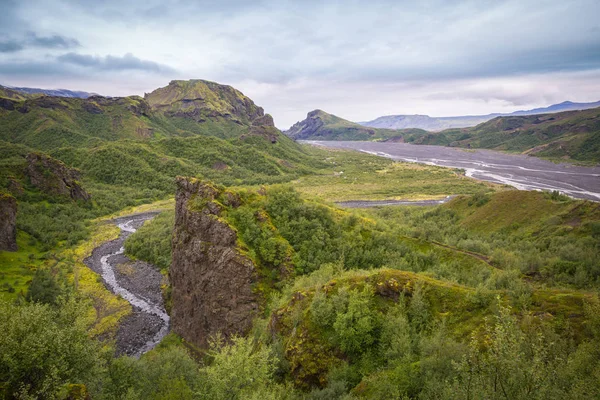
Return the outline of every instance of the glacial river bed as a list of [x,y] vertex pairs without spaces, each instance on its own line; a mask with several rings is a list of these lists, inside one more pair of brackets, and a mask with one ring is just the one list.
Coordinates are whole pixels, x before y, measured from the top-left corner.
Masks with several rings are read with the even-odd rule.
[[556,190],[573,198],[600,201],[600,167],[583,167],[565,163],[557,164],[536,157],[516,154],[508,154],[495,151],[479,149],[475,150],[425,145],[414,145],[403,143],[369,142],[352,141],[300,141],[304,143],[331,148],[351,149],[389,158],[399,161],[413,162],[431,165],[464,169],[467,176],[482,180],[509,185],[521,190],[543,190],[552,191]]

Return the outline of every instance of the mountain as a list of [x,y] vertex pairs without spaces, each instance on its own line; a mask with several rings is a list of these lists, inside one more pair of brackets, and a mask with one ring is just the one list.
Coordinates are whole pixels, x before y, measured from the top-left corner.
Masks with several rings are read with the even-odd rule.
[[198,122],[204,122],[208,119],[220,119],[229,120],[239,124],[248,124],[264,115],[264,110],[239,91],[230,86],[218,84],[210,81],[200,80],[179,81],[175,80],[170,82],[168,86],[158,89],[144,96],[145,100],[156,110],[170,117],[180,117],[193,119]]
[[9,89],[16,92],[20,93],[28,97],[28,95],[42,95],[62,97],[77,98],[87,98],[92,96],[96,96],[98,94],[81,91],[74,91],[63,89],[51,89],[31,88],[23,87],[1,86],[0,84],[0,93],[4,89]]
[[383,116],[371,121],[363,122],[359,122],[360,125],[377,128],[392,129],[416,128],[431,131],[440,131],[445,129],[456,128],[471,127],[490,120],[499,116],[520,116],[540,114],[577,110],[583,110],[600,107],[600,101],[591,103],[577,103],[566,101],[562,103],[553,105],[548,107],[517,111],[512,113],[495,113],[484,115],[458,116],[448,117],[432,117],[425,115],[397,115]]
[[362,126],[325,112],[321,110],[315,110],[308,113],[306,119],[298,122],[284,133],[289,137],[296,140],[380,140],[400,135],[400,132],[394,130],[371,128]]
[[548,114],[497,117],[489,121],[471,128],[451,129],[439,132],[420,135],[404,136],[405,141],[417,144],[427,144],[474,148],[481,148],[524,153],[542,157],[568,159],[583,161],[600,162],[600,107],[581,111],[567,111]]
[[20,100],[24,100],[28,98],[33,97],[26,94],[7,87],[1,86],[0,87],[0,101],[4,99]]
[[[281,182],[305,174],[314,161],[304,150],[274,127],[273,119],[250,99],[229,86],[198,80],[188,81],[175,81],[142,97],[136,96],[113,98],[92,96],[85,99],[49,96],[30,98],[0,98],[0,158],[5,157],[11,164],[5,168],[17,181],[28,182],[21,172],[26,162],[25,156],[34,151],[45,153],[71,167],[81,170],[83,182],[87,184],[115,185],[128,190],[144,190],[148,193],[171,193],[174,188],[174,179],[176,175],[203,176],[226,184]],[[0,179],[0,190],[12,181]]]
[[0,103],[0,140],[23,144],[43,151],[69,146],[79,146],[88,147],[102,141],[114,141],[122,139],[146,139],[203,134],[220,137],[239,137],[244,134],[259,134],[275,141],[282,136],[273,124],[272,118],[240,92],[228,86],[205,81],[195,80],[191,81],[175,81],[142,97],[136,96],[110,98],[99,96],[91,96],[86,98],[47,96],[24,98],[11,89],[5,90],[6,96]]

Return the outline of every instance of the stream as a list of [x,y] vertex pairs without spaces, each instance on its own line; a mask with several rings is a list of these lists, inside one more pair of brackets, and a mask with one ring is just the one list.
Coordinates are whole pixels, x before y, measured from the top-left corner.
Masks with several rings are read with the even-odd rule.
[[115,219],[111,222],[120,227],[121,233],[117,239],[103,244],[94,249],[91,256],[84,260],[85,264],[100,275],[106,287],[113,293],[128,301],[132,306],[133,312],[120,321],[116,337],[116,350],[118,356],[123,354],[138,357],[155,347],[169,333],[169,317],[165,309],[161,289],[163,278],[157,268],[148,263],[141,261],[134,261],[124,255],[124,243],[127,237],[136,231],[144,222],[153,218],[157,213],[145,213]]

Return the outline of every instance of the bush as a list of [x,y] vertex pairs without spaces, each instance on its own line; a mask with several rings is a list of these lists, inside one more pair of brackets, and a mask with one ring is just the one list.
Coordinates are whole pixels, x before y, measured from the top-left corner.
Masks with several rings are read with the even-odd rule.
[[53,305],[57,303],[58,297],[61,293],[61,289],[52,273],[44,269],[38,269],[35,274],[30,285],[27,290],[26,299],[31,302],[36,302]]
[[82,316],[86,314],[86,308],[73,299],[56,308],[40,303],[31,303],[18,306],[0,301],[0,324],[2,331],[0,338],[0,379],[9,395],[21,398],[55,398],[63,386],[68,383],[92,383],[99,377],[101,370],[100,346],[98,342],[89,338],[86,323]]

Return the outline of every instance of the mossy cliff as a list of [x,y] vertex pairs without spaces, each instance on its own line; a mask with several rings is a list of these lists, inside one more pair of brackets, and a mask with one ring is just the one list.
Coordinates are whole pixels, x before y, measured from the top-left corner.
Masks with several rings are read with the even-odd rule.
[[[213,186],[195,179],[177,178],[177,187],[175,225],[173,237],[173,259],[169,274],[172,290],[172,329],[188,341],[201,348],[206,348],[211,337],[219,332],[226,338],[247,333],[251,329],[252,319],[257,315],[259,308],[259,297],[252,289],[258,278],[257,271],[251,259],[242,254],[237,247],[237,233],[219,217],[224,206],[218,201],[221,191]],[[233,204],[236,199],[231,198]]]

